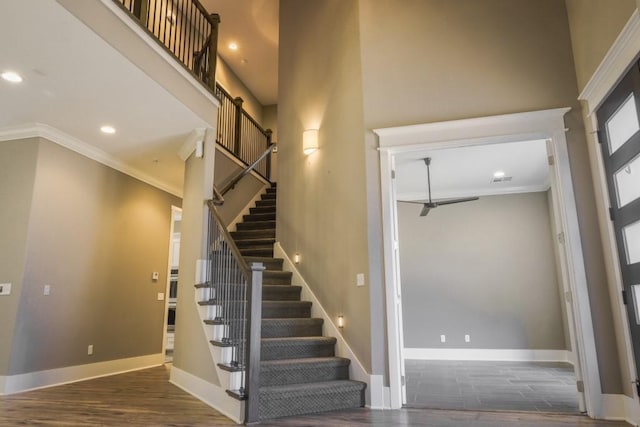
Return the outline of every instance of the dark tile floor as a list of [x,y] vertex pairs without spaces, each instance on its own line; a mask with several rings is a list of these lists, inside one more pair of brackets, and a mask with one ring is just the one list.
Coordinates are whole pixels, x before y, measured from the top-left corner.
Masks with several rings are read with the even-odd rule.
[[406,360],[407,407],[418,408],[480,410],[504,410],[579,414],[575,376],[572,365],[564,363],[444,361],[430,361]]

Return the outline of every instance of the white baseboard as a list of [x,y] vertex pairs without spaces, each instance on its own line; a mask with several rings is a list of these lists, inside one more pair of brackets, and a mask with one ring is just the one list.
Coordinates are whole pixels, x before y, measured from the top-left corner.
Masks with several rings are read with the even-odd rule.
[[4,395],[71,383],[143,369],[162,365],[164,362],[164,354],[158,353],[149,355],[108,361],[33,372],[22,374],[4,376],[0,376],[0,395]]
[[334,324],[333,320],[324,309],[290,258],[283,249],[278,241],[274,245],[274,257],[284,259],[283,270],[293,272],[292,283],[302,286],[301,299],[312,302],[312,316],[324,319],[324,330],[327,335],[336,337],[337,341],[335,351],[337,356],[347,358],[351,360],[350,369],[350,377],[355,380],[364,382],[368,385],[365,392],[366,404],[367,407],[376,408],[388,408],[388,400],[384,399],[385,393],[381,375],[371,375],[365,370],[363,366],[341,334],[339,328]]
[[570,352],[565,350],[538,350],[516,349],[462,349],[442,348],[404,348],[404,358],[416,360],[449,360],[472,361],[534,361],[539,362],[546,361],[571,362]]
[[602,394],[601,409],[601,418],[614,421],[624,421],[634,426],[640,425],[640,405],[637,400],[621,394]]
[[242,424],[243,420],[241,417],[244,413],[244,403],[230,397],[222,387],[217,386],[174,366],[172,366],[170,376],[170,382],[203,402],[214,409],[223,414],[238,424]]

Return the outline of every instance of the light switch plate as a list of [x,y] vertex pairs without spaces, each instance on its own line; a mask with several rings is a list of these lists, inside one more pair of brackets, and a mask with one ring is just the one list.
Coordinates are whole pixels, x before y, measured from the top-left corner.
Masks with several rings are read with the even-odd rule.
[[365,277],[364,273],[358,273],[356,277],[356,285],[359,286],[365,286]]
[[157,296],[157,300],[159,301],[163,301],[165,296],[165,294],[163,293],[158,293]]
[[157,281],[159,278],[159,273],[157,272],[152,272],[152,279],[153,281]]
[[2,283],[4,284],[0,284],[0,296],[4,296],[12,294],[11,293],[11,288],[12,284],[10,283]]
[[48,296],[51,294],[51,286],[49,285],[44,285],[43,295]]

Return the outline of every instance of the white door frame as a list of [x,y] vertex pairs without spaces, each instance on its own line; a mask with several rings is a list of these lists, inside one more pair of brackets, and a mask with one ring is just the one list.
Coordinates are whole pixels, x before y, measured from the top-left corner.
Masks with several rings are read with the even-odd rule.
[[383,224],[384,257],[385,275],[390,395],[390,407],[394,409],[402,407],[402,385],[401,370],[403,349],[399,347],[402,326],[397,301],[400,294],[399,265],[392,253],[397,242],[393,231],[397,226],[396,203],[392,170],[395,154],[419,150],[448,148],[545,139],[550,140],[555,160],[553,166],[557,179],[556,195],[560,208],[561,231],[565,237],[564,249],[570,289],[572,296],[571,300],[575,321],[577,344],[576,350],[585,390],[586,409],[589,416],[599,417],[603,414],[602,396],[594,333],[576,208],[565,135],[564,116],[570,108],[555,109],[434,123],[373,130],[379,138]]
[[171,220],[169,238],[169,247],[167,265],[167,270],[165,294],[165,298],[163,322],[162,351],[163,361],[166,353],[167,337],[167,327],[169,303],[170,287],[172,264],[174,243],[173,245],[174,235],[174,225],[176,220],[182,216],[182,208],[172,205],[171,208]]

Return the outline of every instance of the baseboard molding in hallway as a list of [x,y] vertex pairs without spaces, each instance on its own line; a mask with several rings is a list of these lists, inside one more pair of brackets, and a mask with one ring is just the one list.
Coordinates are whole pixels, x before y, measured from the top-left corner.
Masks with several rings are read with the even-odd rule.
[[73,366],[6,376],[0,376],[0,395],[5,395],[81,381],[159,366],[164,363],[164,354],[159,353],[142,356]]
[[458,349],[446,348],[404,348],[404,358],[415,360],[448,360],[471,361],[503,361],[526,362],[564,362],[571,363],[570,352],[565,350],[505,349],[466,349],[462,348]]

